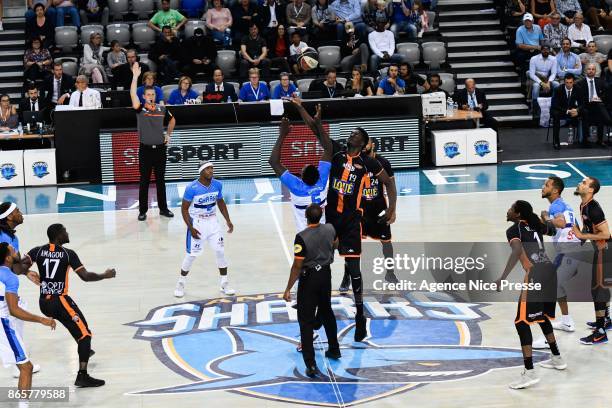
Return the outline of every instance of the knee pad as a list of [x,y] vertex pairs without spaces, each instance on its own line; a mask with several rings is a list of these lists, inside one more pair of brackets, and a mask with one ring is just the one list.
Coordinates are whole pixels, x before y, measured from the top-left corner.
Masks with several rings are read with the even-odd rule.
[[521,345],[521,346],[525,346],[533,344],[532,343],[532,335],[531,330],[528,324],[522,321],[521,322],[515,323],[515,326],[520,339]]
[[195,256],[187,255],[186,255],[182,263],[181,269],[186,272],[190,271],[192,265],[196,258]]
[[82,362],[88,362],[91,350],[91,336],[87,336],[78,341],[78,347],[79,361]]

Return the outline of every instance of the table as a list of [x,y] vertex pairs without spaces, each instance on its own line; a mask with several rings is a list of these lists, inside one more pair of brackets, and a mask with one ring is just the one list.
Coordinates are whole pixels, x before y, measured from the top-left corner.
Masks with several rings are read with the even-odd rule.
[[471,120],[475,121],[476,127],[479,128],[480,126],[480,121],[483,117],[483,113],[476,111],[456,110],[453,115],[449,116],[440,116],[428,117],[424,118],[425,122],[444,122],[463,121],[467,121]]
[[25,133],[21,134],[15,131],[12,132],[4,132],[0,133],[0,141],[4,141],[11,140],[9,141],[20,140],[27,140],[46,139],[50,139],[52,149],[54,146],[54,142],[55,134],[40,134],[36,133],[28,134]]

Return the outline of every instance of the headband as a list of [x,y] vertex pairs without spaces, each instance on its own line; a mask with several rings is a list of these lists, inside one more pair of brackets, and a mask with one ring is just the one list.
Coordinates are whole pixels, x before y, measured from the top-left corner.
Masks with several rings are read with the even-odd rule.
[[0,214],[0,219],[4,219],[8,217],[17,207],[18,206],[14,203],[11,203],[9,207],[4,213]]
[[198,173],[200,173],[204,170],[209,167],[211,167],[214,165],[210,162],[205,162],[207,163],[203,163],[199,168]]

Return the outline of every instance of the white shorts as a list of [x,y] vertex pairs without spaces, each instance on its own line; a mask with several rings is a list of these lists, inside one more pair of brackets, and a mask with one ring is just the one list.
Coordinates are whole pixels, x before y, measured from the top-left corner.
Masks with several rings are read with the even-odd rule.
[[557,267],[556,271],[557,275],[557,298],[567,297],[567,293],[566,286],[571,279],[575,277],[578,273],[581,262],[576,259],[566,255],[563,255],[562,258],[558,255],[554,262]]
[[189,230],[187,230],[186,239],[186,251],[189,256],[198,256],[202,254],[204,244],[207,242],[211,249],[216,252],[224,252],[224,239],[221,233],[221,230],[216,215],[207,217],[201,218],[193,218],[192,221],[193,226],[200,234],[200,238],[198,239],[193,238]]
[[0,357],[5,367],[17,364],[23,364],[29,361],[25,345],[22,337],[23,323],[21,320],[12,317],[0,319]]
[[[305,214],[305,210],[300,210],[294,207],[294,217],[296,225],[297,231],[298,233],[306,229],[308,225],[307,226],[307,222]],[[323,206],[323,213],[320,221],[318,221],[322,224],[325,224],[325,210]]]

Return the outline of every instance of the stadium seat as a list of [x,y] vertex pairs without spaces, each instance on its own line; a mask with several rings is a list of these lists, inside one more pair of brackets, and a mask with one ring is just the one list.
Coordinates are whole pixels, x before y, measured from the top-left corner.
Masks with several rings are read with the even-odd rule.
[[129,0],[109,0],[108,4],[110,13],[113,17],[113,19],[118,19],[122,20],[125,15],[129,12]]
[[439,73],[442,83],[443,84],[439,87],[442,89],[446,91],[451,95],[454,94],[456,84],[454,78],[453,74],[449,73]]
[[347,84],[347,79],[342,77],[337,77],[337,82],[341,84],[345,89]]
[[236,71],[236,52],[232,50],[219,50],[217,55],[216,62],[217,66],[223,71],[225,75],[229,76]]
[[[418,94],[422,94],[425,90],[426,89],[422,86],[417,84],[417,92]],[[427,75],[422,74],[418,74],[423,80],[427,81]]]
[[190,20],[185,24],[184,33],[186,39],[191,38],[196,28],[200,27],[201,28],[206,32],[206,26],[205,21],[199,20]]
[[322,46],[317,49],[319,56],[319,66],[323,69],[333,67],[337,67],[340,65],[341,55],[339,46]]
[[414,65],[418,64],[420,61],[420,51],[418,43],[398,43],[397,46],[397,52],[404,57],[404,61]]
[[156,41],[156,33],[145,23],[136,23],[132,25],[132,39],[134,44],[142,50],[146,50],[150,49],[151,45]]
[[196,92],[197,92],[199,96],[205,91],[207,84],[205,83],[196,83],[192,85],[192,89]]
[[115,24],[109,24],[107,27],[107,40],[110,44],[111,41],[116,40],[123,46],[127,45],[130,41],[130,29],[128,24],[122,23],[117,23]]
[[171,93],[174,89],[177,89],[178,85],[171,84],[173,85],[166,85],[161,87],[163,92],[164,97],[164,101],[168,100],[169,97]]
[[148,58],[148,54],[144,53],[145,54],[138,54],[139,60],[142,63],[144,63],[148,65],[151,71],[155,72],[157,71],[157,67],[155,63]]
[[605,55],[607,55],[609,51],[612,47],[612,35],[597,35],[593,37],[593,39],[597,46],[599,52]]
[[446,51],[445,44],[441,42],[428,42],[422,44],[423,54],[423,59],[424,63],[428,65],[430,69],[439,69],[441,64],[446,63]]
[[269,85],[270,91],[271,93],[273,89],[277,87],[276,86],[280,84],[280,80],[272,80],[274,81],[270,81]]
[[[241,87],[245,86],[249,84],[249,81],[246,81],[242,83]],[[266,81],[260,80],[259,82],[264,84],[267,85],[268,85]]]
[[[180,0],[170,0],[170,8],[180,10]],[[161,0],[155,0],[156,9],[159,10],[161,9]]]
[[132,12],[142,19],[148,19],[150,15],[155,9],[154,0],[132,0]]
[[55,43],[58,48],[62,49],[63,52],[70,52],[77,47],[79,38],[78,39],[77,27],[73,26],[64,26],[60,27],[55,27]]
[[61,63],[64,73],[67,75],[74,77],[77,75],[78,71],[78,67],[77,58],[71,57],[61,57],[56,59],[55,58],[54,63]]
[[237,96],[239,94],[240,84],[236,82],[226,82],[229,84],[233,86],[234,86],[234,88]]
[[90,37],[90,36],[93,32],[98,33],[102,36],[102,40],[104,41],[104,27],[101,25],[85,25],[81,27],[81,33],[80,38],[81,44],[85,44],[89,43]]
[[308,92],[310,85],[313,81],[315,79],[311,78],[307,78],[303,79],[298,79],[297,82],[298,89],[302,92]]

